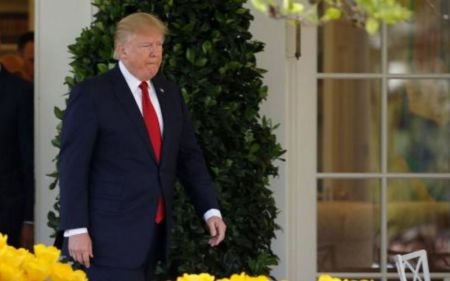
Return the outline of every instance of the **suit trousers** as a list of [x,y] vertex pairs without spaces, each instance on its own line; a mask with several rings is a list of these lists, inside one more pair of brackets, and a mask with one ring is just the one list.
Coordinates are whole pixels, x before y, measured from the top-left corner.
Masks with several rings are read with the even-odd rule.
[[11,195],[4,191],[0,189],[0,233],[8,235],[8,244],[15,247],[20,247],[20,239],[21,231],[23,223],[23,208],[24,201],[23,196],[19,195]]
[[155,225],[155,234],[152,239],[146,261],[144,263],[141,267],[134,269],[130,269],[116,268],[98,265],[92,264],[91,267],[86,269],[87,274],[89,281],[153,281],[153,275],[157,262],[163,258],[163,252],[162,245],[164,245],[164,239],[166,239],[165,226],[164,227],[165,221],[164,220],[160,223]]

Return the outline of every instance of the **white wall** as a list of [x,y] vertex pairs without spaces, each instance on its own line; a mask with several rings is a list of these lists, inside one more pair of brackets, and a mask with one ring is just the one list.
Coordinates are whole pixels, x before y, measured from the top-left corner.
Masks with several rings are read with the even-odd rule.
[[[287,147],[287,86],[287,80],[286,41],[285,22],[282,20],[274,20],[259,12],[250,7],[255,19],[252,23],[250,30],[256,40],[266,43],[264,51],[257,55],[257,63],[258,67],[268,70],[264,77],[264,82],[268,87],[268,97],[261,108],[261,113],[271,119],[274,124],[280,124],[279,128],[275,131],[277,137],[277,141],[280,142],[283,148]],[[287,233],[288,229],[287,218],[287,212],[288,208],[287,201],[288,187],[287,166],[287,162],[279,162],[279,177],[271,180],[271,189],[273,190],[277,206],[280,211],[277,222],[283,229],[277,233],[277,238],[273,243],[273,249],[280,259],[279,265],[274,268],[273,275],[279,279],[287,278],[288,271],[287,254]],[[282,157],[286,158],[287,154]]]
[[69,75],[69,68],[70,56],[67,49],[68,45],[73,43],[75,38],[80,34],[81,28],[88,25],[91,19],[91,6],[89,0],[40,0],[36,2],[35,16],[36,36],[35,50],[36,54],[35,83],[35,108],[36,112],[35,129],[36,183],[36,201],[35,214],[36,242],[42,242],[48,244],[53,242],[49,237],[51,231],[47,226],[47,214],[54,202],[55,194],[49,191],[50,178],[45,175],[54,171],[55,164],[52,160],[58,152],[51,145],[51,140],[55,137],[57,121],[53,113],[54,106],[64,106],[64,95],[68,90],[64,84],[64,78]]

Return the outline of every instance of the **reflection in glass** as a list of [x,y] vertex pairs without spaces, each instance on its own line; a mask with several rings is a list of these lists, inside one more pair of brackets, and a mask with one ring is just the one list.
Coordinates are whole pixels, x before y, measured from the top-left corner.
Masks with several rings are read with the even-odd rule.
[[388,55],[389,59],[388,66],[389,73],[446,73],[450,72],[450,22],[449,18],[450,10],[450,1],[446,0],[415,0],[413,1],[404,1],[414,13],[414,17],[411,21],[390,26],[388,30]]
[[380,189],[378,180],[354,179],[349,180],[335,179],[322,179],[318,183],[317,228],[317,271],[322,272],[355,272],[366,271],[379,272],[379,234],[380,230],[379,215],[379,194]]
[[318,164],[319,172],[375,172],[380,171],[380,80],[353,80],[321,79],[318,83],[318,127]]
[[443,79],[429,80],[403,80],[395,79],[389,81],[389,96],[388,100],[389,124],[388,138],[389,172],[421,172],[444,173],[450,172],[450,80]]
[[388,192],[388,243],[389,263],[394,264],[393,256],[397,253],[405,253],[421,249],[427,249],[430,271],[447,272],[450,270],[450,179],[396,179],[389,181]]
[[328,73],[332,72],[345,73],[380,72],[381,55],[380,42],[380,34],[371,36],[367,34],[364,29],[356,27],[346,20],[327,23],[323,26],[319,27],[318,36],[318,72],[323,72]]

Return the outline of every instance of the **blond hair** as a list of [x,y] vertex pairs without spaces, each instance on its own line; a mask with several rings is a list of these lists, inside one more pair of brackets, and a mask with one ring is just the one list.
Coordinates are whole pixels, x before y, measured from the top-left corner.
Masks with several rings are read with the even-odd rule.
[[[163,36],[167,34],[168,30],[167,26],[156,16],[149,13],[138,12],[129,15],[121,19],[117,24],[114,39],[115,50],[119,44],[124,44],[127,42],[130,35],[136,34],[149,29],[156,31],[162,34]],[[116,50],[113,57],[117,59]]]

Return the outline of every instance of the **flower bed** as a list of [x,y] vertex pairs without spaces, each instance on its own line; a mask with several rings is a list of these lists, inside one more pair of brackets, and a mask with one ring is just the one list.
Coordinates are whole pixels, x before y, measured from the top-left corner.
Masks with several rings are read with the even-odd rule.
[[87,281],[85,273],[80,270],[73,270],[71,266],[68,264],[58,262],[60,254],[60,250],[52,246],[46,246],[42,244],[38,244],[34,246],[34,255],[23,248],[17,249],[7,244],[7,236],[0,233],[0,281]]

